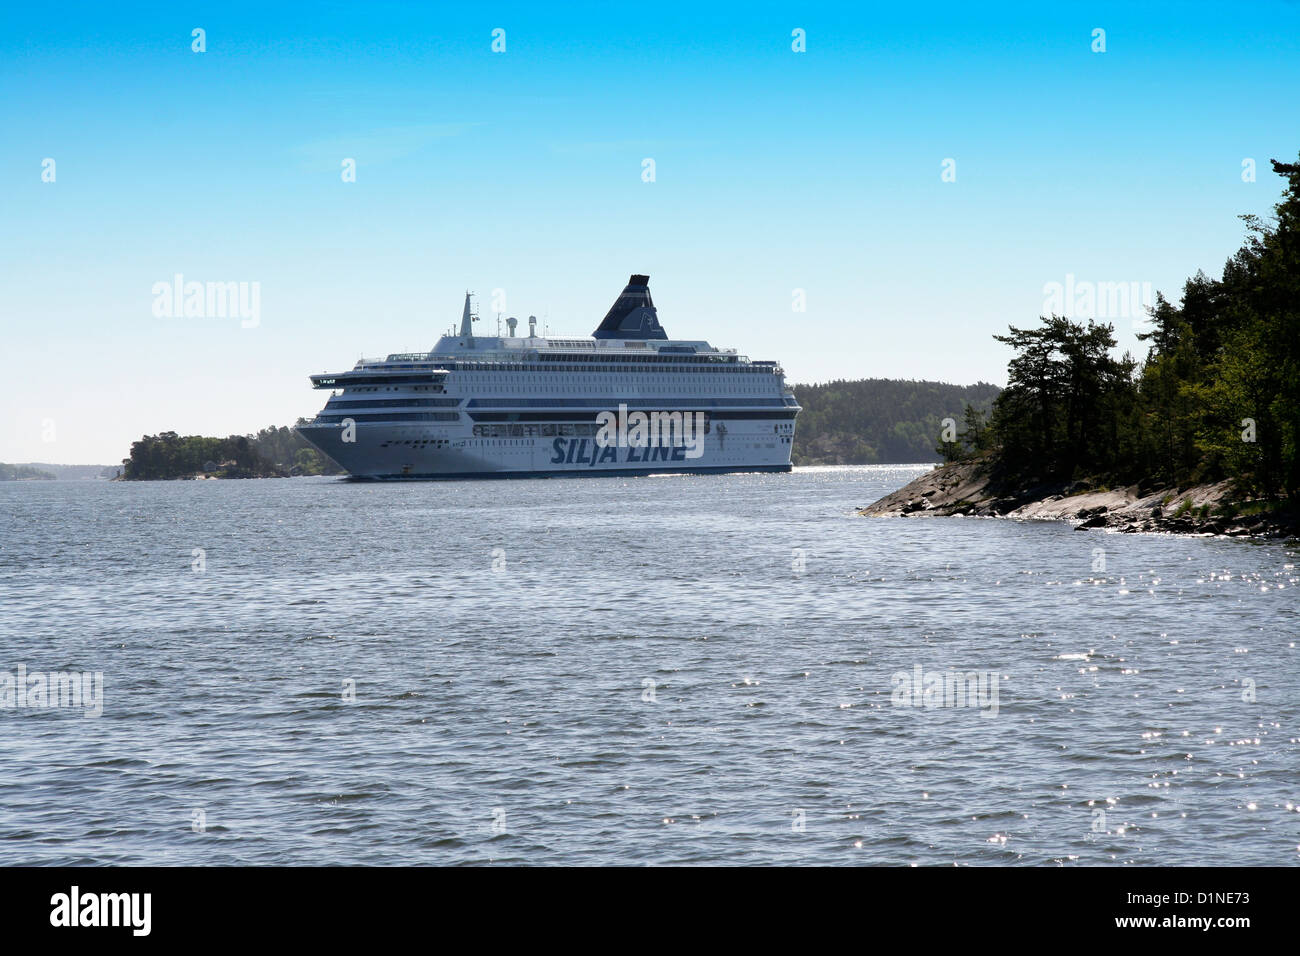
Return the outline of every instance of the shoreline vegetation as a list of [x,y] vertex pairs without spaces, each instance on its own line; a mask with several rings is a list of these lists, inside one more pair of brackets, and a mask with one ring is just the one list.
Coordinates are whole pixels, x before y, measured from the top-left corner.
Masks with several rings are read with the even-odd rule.
[[306,475],[342,475],[346,473],[336,463],[311,446],[289,426],[270,426],[253,435],[234,435],[224,438],[197,436],[180,436],[174,432],[163,432],[154,436],[147,435],[132,444],[129,457],[123,460],[122,473],[116,480],[171,480],[291,477]]
[[1079,528],[1295,537],[1300,496],[1300,165],[1272,161],[1273,170],[1287,181],[1272,222],[1246,215],[1247,240],[1214,280],[1199,272],[1186,282],[1178,306],[1157,295],[1148,331],[1138,337],[1149,344],[1146,359],[1113,358],[1114,326],[1056,316],[1040,317],[1040,326],[994,337],[1013,348],[1006,389],[994,400],[991,415],[967,406],[962,432],[950,427],[937,445],[947,464],[859,511],[863,516],[966,515],[1077,520]]

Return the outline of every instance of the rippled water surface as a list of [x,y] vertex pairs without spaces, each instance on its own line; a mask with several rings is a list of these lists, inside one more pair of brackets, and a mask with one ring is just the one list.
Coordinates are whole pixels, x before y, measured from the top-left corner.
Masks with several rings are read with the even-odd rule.
[[[72,708],[0,708],[0,863],[285,864],[525,863],[718,864],[1294,864],[1300,861],[1300,622],[1295,548],[1274,542],[1074,532],[1068,524],[976,519],[859,519],[852,510],[905,483],[919,468],[814,468],[778,475],[366,485],[323,479],[158,483],[0,483],[0,671],[103,671],[103,716]],[[915,668],[993,674],[976,706],[906,706]]]

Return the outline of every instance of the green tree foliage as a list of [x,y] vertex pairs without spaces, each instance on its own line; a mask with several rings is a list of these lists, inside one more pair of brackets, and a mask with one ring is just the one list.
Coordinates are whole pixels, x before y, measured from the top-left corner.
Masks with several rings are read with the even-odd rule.
[[1151,481],[1180,486],[1232,478],[1243,494],[1295,499],[1300,484],[1300,165],[1273,162],[1274,170],[1288,182],[1271,224],[1246,215],[1247,241],[1227,263],[1219,280],[1199,272],[1185,283],[1178,306],[1159,296],[1151,312],[1151,329],[1139,337],[1150,343],[1148,355],[1140,366],[1128,356],[1115,360],[1112,327],[1048,316],[1037,329],[1011,329],[996,339],[1013,347],[1008,387],[997,400],[987,437],[998,469],[1018,481],[1093,478],[1113,482]]
[[[272,426],[258,432],[251,440],[258,455],[281,470],[295,474],[317,475],[322,474],[342,474],[343,470],[332,461],[306,442],[292,427]],[[303,424],[307,419],[299,419],[297,424]]]
[[961,446],[968,454],[983,455],[990,451],[992,446],[992,433],[989,427],[990,413],[968,404],[965,409],[963,419],[964,429],[957,435]]
[[965,407],[987,412],[1000,389],[985,382],[965,387],[929,381],[870,379],[857,381],[836,381],[815,385],[793,385],[795,395],[803,409],[798,418],[792,460],[797,465],[934,462],[938,459],[943,418],[962,420]]
[[123,460],[123,477],[129,480],[158,480],[194,477],[203,474],[225,478],[281,477],[293,474],[341,474],[342,470],[333,462],[321,454],[290,428],[272,426],[252,436],[232,436],[225,438],[197,436],[180,436],[173,432],[164,432],[154,436],[146,436],[132,444],[129,458]]
[[1005,471],[1024,481],[1070,479],[1082,468],[1092,471],[1108,471],[1120,464],[1118,459],[1116,411],[1126,406],[1135,390],[1132,379],[1136,363],[1129,355],[1117,360],[1109,354],[1116,344],[1112,326],[1077,322],[1051,315],[1036,330],[1011,327],[1008,335],[994,337],[1017,351],[1008,368],[1008,387],[995,402],[993,427],[1000,445],[1000,461]]

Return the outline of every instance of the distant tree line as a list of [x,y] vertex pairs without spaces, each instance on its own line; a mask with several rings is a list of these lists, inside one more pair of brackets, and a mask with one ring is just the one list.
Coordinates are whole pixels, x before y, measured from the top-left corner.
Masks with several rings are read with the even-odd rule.
[[274,426],[260,430],[257,434],[219,438],[200,436],[181,436],[171,431],[141,438],[132,444],[129,457],[123,460],[123,478],[130,480],[164,480],[208,475],[221,478],[285,477],[292,475],[343,474],[335,463],[311,446],[291,428]]
[[1215,280],[1200,272],[1186,281],[1178,306],[1157,295],[1149,330],[1138,337],[1149,343],[1145,360],[1113,355],[1116,342],[1112,325],[1048,316],[1036,328],[1014,328],[994,338],[1015,350],[1008,368],[1008,386],[996,400],[990,417],[968,410],[956,441],[940,442],[937,449],[949,459],[985,455],[1002,476],[1021,485],[1079,480],[1096,484],[1139,483],[1180,487],[1232,478],[1242,496],[1295,500],[1300,488],[1300,165],[1273,162],[1274,170],[1288,182],[1271,223],[1246,215],[1247,240]]
[[53,480],[57,477],[51,473],[28,466],[0,463],[0,481],[27,480]]
[[930,462],[940,460],[934,444],[946,418],[960,419],[966,406],[987,413],[1001,389],[985,382],[967,387],[929,381],[869,379],[853,381],[838,380],[823,384],[792,386],[803,412],[798,415],[792,459],[796,465],[896,463]]

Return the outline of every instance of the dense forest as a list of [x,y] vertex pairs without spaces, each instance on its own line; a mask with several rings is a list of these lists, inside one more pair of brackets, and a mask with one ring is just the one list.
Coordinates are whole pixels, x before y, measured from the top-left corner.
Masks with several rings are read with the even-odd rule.
[[1244,215],[1248,238],[1215,280],[1200,272],[1184,283],[1180,305],[1158,296],[1147,333],[1148,353],[1141,362],[1128,354],[1116,359],[1113,326],[1048,316],[1035,328],[1016,328],[995,338],[1015,350],[1008,368],[1008,387],[996,400],[990,417],[969,409],[957,441],[938,445],[948,459],[985,455],[998,475],[1023,489],[1041,483],[1081,481],[1091,485],[1142,484],[1155,487],[1182,487],[1232,478],[1240,499],[1296,500],[1300,479],[1300,165],[1273,162],[1274,170],[1288,182],[1272,222]]
[[816,385],[793,385],[793,389],[803,411],[798,415],[792,461],[797,465],[932,462],[941,458],[934,445],[945,418],[961,419],[965,406],[987,414],[1000,389],[984,382],[966,387],[928,381],[869,379],[857,381],[837,381]]
[[336,464],[313,448],[291,428],[271,426],[253,435],[218,438],[199,436],[180,436],[173,432],[164,432],[154,436],[146,436],[132,444],[129,458],[123,460],[123,478],[129,480],[152,480],[186,478],[202,475],[223,478],[283,477],[292,475],[343,474]]

